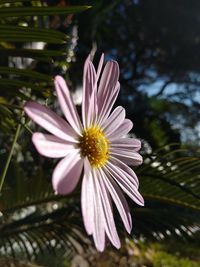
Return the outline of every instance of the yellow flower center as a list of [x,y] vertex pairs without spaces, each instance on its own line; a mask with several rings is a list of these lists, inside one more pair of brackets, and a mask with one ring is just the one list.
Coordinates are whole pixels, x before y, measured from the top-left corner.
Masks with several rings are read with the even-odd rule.
[[106,162],[108,158],[109,145],[109,141],[107,139],[104,134],[98,126],[94,126],[85,130],[82,135],[79,142],[79,146],[81,149],[81,153],[83,157],[87,156],[90,163],[93,167],[99,167],[103,166]]

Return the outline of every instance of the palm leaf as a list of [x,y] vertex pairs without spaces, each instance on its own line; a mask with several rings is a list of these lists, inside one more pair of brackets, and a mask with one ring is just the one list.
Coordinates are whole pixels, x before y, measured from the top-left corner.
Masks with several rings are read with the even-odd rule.
[[35,80],[36,75],[37,76],[39,80],[43,80],[47,82],[51,82],[52,78],[49,75],[43,74],[39,72],[31,70],[27,70],[8,67],[1,67],[0,65],[0,74],[16,75],[17,76],[26,77],[30,79],[30,80],[33,79]]
[[16,57],[31,58],[36,59],[42,61],[44,60],[49,62],[52,63],[53,58],[61,56],[66,56],[66,51],[64,51],[60,50],[60,51],[55,50],[51,50],[43,49],[45,50],[33,49],[26,49],[10,48],[4,49],[6,48],[0,48],[0,54],[1,54],[8,57],[9,56]]
[[164,147],[158,151],[147,156],[145,160],[145,164],[137,170],[138,175],[141,181],[141,191],[145,199],[145,208],[135,210],[135,221],[136,233],[142,227],[143,231],[145,231],[145,235],[149,237],[153,234],[154,238],[167,237],[174,235],[180,238],[187,238],[196,237],[198,232],[198,228],[200,225],[200,211],[199,207],[200,201],[200,193],[198,185],[200,181],[200,172],[199,157],[198,153],[194,153],[187,149],[181,148],[176,145],[173,145]]
[[166,153],[166,150],[170,147],[165,147],[156,154],[156,157],[153,153],[148,159],[148,163],[144,169],[144,171],[142,167],[139,171],[139,175],[143,178],[141,178],[144,183],[142,183],[141,189],[143,193],[147,199],[151,199],[169,203],[176,205],[185,207],[199,211],[200,197],[199,190],[198,186],[200,181],[200,170],[199,157],[198,153],[193,153],[185,149],[180,149],[173,145],[172,144],[170,152]]
[[[6,1],[2,0],[0,4],[0,53],[1,57],[0,62],[0,92],[1,96],[4,100],[3,107],[0,108],[0,118],[3,118],[4,122],[0,124],[0,129],[5,132],[9,128],[13,129],[15,127],[11,122],[15,120],[17,115],[19,120],[20,113],[15,107],[23,107],[23,100],[28,100],[34,95],[43,99],[52,94],[52,75],[54,67],[53,62],[57,68],[60,61],[64,61],[68,55],[68,49],[66,43],[70,42],[70,38],[65,31],[57,29],[50,29],[49,24],[50,19],[49,16],[74,14],[88,9],[88,6],[68,6],[64,7],[54,6],[55,7],[44,6],[43,2],[39,1],[36,3],[28,1]],[[27,44],[31,44],[34,42],[45,42],[44,49],[27,48]],[[41,65],[49,72],[41,73]],[[10,109],[11,113],[5,112],[5,108]],[[27,2],[29,6],[23,4]],[[69,64],[66,61],[65,65]]]
[[86,10],[91,7],[89,6],[77,6],[71,7],[73,6],[67,7],[37,7],[31,6],[33,7],[1,7],[0,10],[0,17],[3,18],[7,18],[11,17],[12,18],[16,17],[29,16],[35,16],[37,13],[37,16],[42,16],[59,15],[63,15],[72,14]]
[[[59,242],[68,249],[68,253],[72,253],[77,249],[76,244],[81,244],[83,248],[91,245],[83,230],[80,207],[80,191],[78,190],[72,195],[68,197],[57,196],[52,192],[51,182],[47,180],[46,175],[51,176],[51,169],[45,171],[38,167],[32,170],[33,176],[31,177],[17,164],[13,162],[8,176],[13,178],[11,183],[7,178],[7,185],[4,190],[0,200],[2,212],[4,215],[0,231],[0,246],[3,248],[10,247],[10,253],[17,257],[19,250],[29,257],[35,257],[46,250],[51,250],[56,251],[56,245],[52,246],[52,239],[58,246]],[[198,204],[198,190],[190,186],[194,183],[198,183],[199,179],[197,165],[198,155],[193,155],[188,149],[180,149],[172,145],[164,148],[157,152],[147,155],[145,164],[137,170],[140,180],[141,190],[144,196],[146,204],[143,208],[136,207],[131,201],[130,205],[133,215],[133,236],[139,238],[142,234],[143,238],[152,239],[174,238],[175,237],[182,239],[198,238],[198,231],[196,230],[200,223],[200,216]],[[35,243],[30,252],[30,242]],[[117,222],[121,225],[121,223],[116,215]],[[190,166],[185,174],[186,167]],[[195,163],[192,168],[191,162]],[[31,253],[33,249],[35,254]],[[191,172],[193,175],[191,180]]]
[[[68,253],[71,253],[77,249],[75,239],[84,246],[87,239],[81,232],[82,226],[80,222],[79,210],[76,196],[74,200],[68,199],[55,195],[52,190],[51,184],[46,181],[43,171],[38,169],[34,176],[29,179],[19,165],[14,162],[12,162],[8,175],[13,177],[13,181],[5,186],[1,198],[0,204],[3,215],[3,220],[0,229],[0,243],[1,251],[10,250],[5,254],[15,257],[20,253],[26,255],[28,259],[36,258],[38,254],[48,250],[54,253],[58,247],[68,248]],[[58,206],[60,208],[54,208],[54,206]]]
[[66,34],[62,33],[61,32],[49,29],[43,29],[35,27],[14,26],[12,25],[0,25],[0,41],[7,42],[27,42],[42,41],[48,43],[65,43],[67,39],[67,38]]

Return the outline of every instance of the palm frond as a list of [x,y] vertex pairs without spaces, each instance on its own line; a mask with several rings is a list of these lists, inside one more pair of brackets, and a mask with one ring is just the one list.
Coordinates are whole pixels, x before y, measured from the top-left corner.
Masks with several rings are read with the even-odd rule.
[[[64,197],[55,195],[52,190],[51,183],[47,178],[48,172],[39,167],[32,170],[33,176],[31,177],[24,172],[19,164],[13,162],[11,166],[9,176],[13,180],[7,180],[7,185],[4,190],[0,200],[3,217],[0,232],[0,246],[4,252],[9,247],[9,255],[17,255],[21,250],[27,257],[37,258],[37,255],[47,250],[56,252],[57,247],[62,246],[68,249],[68,253],[72,253],[80,246],[85,247],[92,246],[83,229],[80,207],[80,191],[78,190],[70,196]],[[198,184],[199,179],[198,168],[198,155],[194,154],[190,150],[179,148],[176,146],[168,146],[159,151],[146,156],[146,163],[137,169],[140,180],[141,190],[145,199],[145,207],[140,208],[130,203],[131,210],[133,214],[133,237],[148,239],[157,239],[170,238],[189,239],[198,238],[199,227],[200,223],[200,214],[198,204],[198,189],[193,190],[193,183]],[[116,215],[117,222],[121,224],[118,220]]]
[[179,238],[194,238],[198,236],[200,224],[200,211],[199,207],[200,201],[200,190],[198,186],[200,179],[200,173],[199,154],[191,151],[185,148],[181,148],[177,145],[172,144],[164,147],[158,151],[150,154],[145,158],[145,164],[136,170],[140,179],[141,191],[145,199],[145,208],[138,208],[134,210],[136,232],[144,233],[144,236],[148,237],[153,236],[158,239],[166,237],[176,236]]
[[11,17],[12,18],[26,16],[35,16],[36,13],[37,15],[38,16],[42,16],[59,15],[63,15],[72,14],[86,10],[91,7],[89,6],[77,6],[71,7],[73,6],[67,7],[37,7],[34,6],[30,7],[1,7],[0,10],[0,17],[3,18],[7,18]]
[[177,148],[176,144],[170,147],[168,146],[159,151],[155,154],[150,155],[146,160],[147,162],[145,167],[139,169],[139,174],[142,178],[141,189],[146,198],[147,199],[151,199],[155,201],[164,202],[170,203],[178,206],[185,207],[199,211],[200,197],[199,182],[200,184],[200,174],[199,153],[193,153],[187,149],[181,148]]
[[79,201],[78,197],[66,198],[61,196],[57,196],[53,193],[51,185],[45,178],[42,170],[38,170],[33,177],[28,178],[20,166],[14,162],[12,162],[8,176],[12,175],[13,180],[5,186],[0,200],[1,206],[2,218],[0,229],[0,252],[4,255],[15,257],[20,254],[25,255],[29,259],[35,258],[40,254],[48,250],[52,253],[61,248],[67,250],[69,254],[78,249],[80,245],[84,246],[89,242],[82,232],[82,223],[80,219]]
[[[6,108],[13,110],[15,106],[22,106],[24,101],[36,95],[44,99],[51,94],[53,69],[58,67],[58,61],[64,61],[68,53],[67,43],[70,42],[67,29],[60,28],[59,23],[58,26],[51,26],[51,19],[57,15],[64,15],[66,16],[87,10],[90,6],[48,6],[41,1],[32,2],[30,1],[15,1],[11,0],[6,1],[2,0],[0,3],[0,53],[1,57],[0,62],[0,93],[4,103],[0,110],[0,118],[4,118],[4,125],[0,125],[1,128],[15,128],[11,122],[10,117],[14,118],[19,117],[17,110],[12,116],[12,111],[9,116],[5,109],[5,103],[7,104]],[[34,44],[43,43],[44,49],[34,47]],[[62,18],[60,18],[60,25],[62,25]],[[41,66],[44,66],[43,71],[41,71]],[[66,61],[65,65],[69,64]],[[45,69],[49,71],[44,72]]]

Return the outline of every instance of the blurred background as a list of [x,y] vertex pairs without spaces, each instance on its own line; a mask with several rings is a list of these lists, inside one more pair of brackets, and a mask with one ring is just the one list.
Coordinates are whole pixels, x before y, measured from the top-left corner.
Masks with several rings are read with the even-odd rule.
[[[0,182],[0,266],[10,266],[85,267],[90,266],[105,267],[109,266],[138,267],[200,267],[200,148],[200,2],[196,0],[162,0],[114,0],[79,1],[55,0],[38,1],[16,0],[0,0]],[[102,53],[105,53],[106,60],[113,59],[119,62],[121,90],[117,103],[126,108],[127,116],[134,124],[132,135],[141,139],[144,164],[134,169],[140,180],[140,190],[145,200],[145,207],[141,208],[129,200],[133,221],[133,229],[130,237],[126,234],[115,210],[116,223],[123,246],[120,250],[115,250],[109,244],[104,253],[99,253],[95,250],[92,240],[85,232],[80,209],[80,186],[69,197],[55,196],[51,184],[51,173],[57,161],[42,157],[36,151],[31,142],[31,134],[39,128],[23,114],[23,106],[26,101],[31,100],[46,104],[60,115],[61,112],[54,93],[53,77],[58,74],[64,76],[72,92],[75,103],[79,110],[81,103],[82,79],[84,62],[89,52],[94,57],[93,61],[96,66]]]

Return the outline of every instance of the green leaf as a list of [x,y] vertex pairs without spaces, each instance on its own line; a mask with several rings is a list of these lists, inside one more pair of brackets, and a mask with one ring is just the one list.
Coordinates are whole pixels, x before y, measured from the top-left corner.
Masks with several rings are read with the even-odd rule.
[[2,78],[0,80],[0,91],[5,89],[6,88],[19,89],[23,87],[30,88],[31,88],[38,91],[42,91],[42,85],[37,85],[30,82],[27,82],[19,80],[16,80],[12,79],[14,80]]
[[65,51],[55,50],[37,49],[11,49],[13,48],[5,49],[1,49],[0,47],[0,51],[1,57],[5,56],[6,57],[11,56],[15,57],[30,58],[40,61],[42,61],[52,63],[54,57],[65,56],[66,54],[66,52]]
[[[30,0],[0,0],[0,4],[11,3],[17,3],[26,2],[30,2]],[[38,2],[40,1],[35,0]]]
[[157,153],[156,156],[152,155],[150,160],[146,166],[144,164],[144,172],[142,167],[140,168],[139,173],[143,180],[144,181],[141,185],[141,189],[146,198],[153,199],[159,201],[193,209],[200,211],[199,204],[200,206],[200,193],[198,185],[200,183],[199,176],[200,169],[199,162],[199,154],[191,156],[190,152],[185,149],[179,149],[174,146],[170,151],[163,153],[165,151],[165,147]]
[[10,75],[10,74],[14,75],[13,74],[18,76],[22,76],[34,79],[40,81],[38,80],[42,80],[50,82],[52,81],[51,77],[48,75],[42,74],[36,71],[20,69],[7,67],[1,67],[0,65],[0,74],[6,74]]
[[6,7],[0,8],[0,18],[13,17],[29,16],[33,16],[37,15],[38,16],[57,15],[64,15],[77,13],[88,9],[91,7],[89,6],[71,6],[69,7]]
[[2,41],[17,42],[26,42],[37,41],[41,41],[49,43],[62,43],[66,42],[67,38],[66,34],[56,31],[49,29],[44,29],[33,27],[12,26],[10,25],[0,25],[0,40]]

